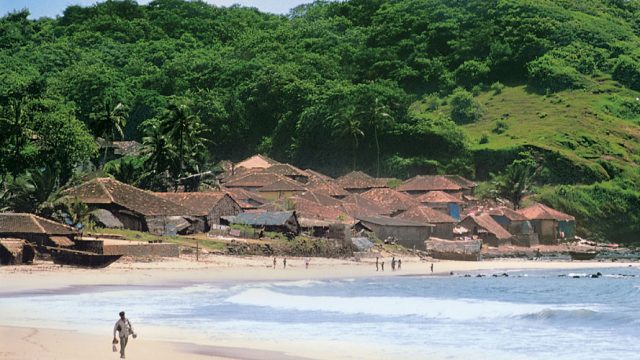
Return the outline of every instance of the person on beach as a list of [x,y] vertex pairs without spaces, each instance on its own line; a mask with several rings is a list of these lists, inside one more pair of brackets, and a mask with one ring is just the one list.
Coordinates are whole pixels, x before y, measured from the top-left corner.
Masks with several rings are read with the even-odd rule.
[[398,270],[401,270],[401,263],[402,265],[401,259],[398,259],[397,266]]
[[381,266],[381,271],[384,272],[384,262],[383,260],[380,264]]
[[275,270],[277,262],[276,257],[275,256],[273,259],[273,267]]
[[287,263],[287,259],[285,258],[287,257],[283,258],[283,269],[286,269]]
[[432,274],[434,269],[434,265],[432,262],[431,264],[431,272]]
[[379,257],[376,257],[376,270],[378,273],[379,269]]
[[125,316],[125,312],[121,311],[119,314],[120,318],[114,325],[113,334],[113,345],[118,344],[118,340],[116,338],[116,330],[119,336],[120,350],[120,358],[125,360],[125,351],[128,341],[129,335],[132,335],[134,339],[138,336],[134,331],[132,326],[129,320]]
[[305,259],[305,268],[308,269],[310,261],[310,259],[311,258],[307,257]]
[[395,267],[396,263],[395,257],[393,257],[392,260],[391,264],[392,268],[392,271],[395,271]]

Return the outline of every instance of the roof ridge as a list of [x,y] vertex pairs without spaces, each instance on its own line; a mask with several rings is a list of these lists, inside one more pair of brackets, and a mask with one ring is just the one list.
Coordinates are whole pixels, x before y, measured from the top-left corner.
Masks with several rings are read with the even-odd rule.
[[35,215],[31,214],[29,214],[29,217],[31,220],[36,226],[38,228],[42,231],[42,233],[46,234],[47,233],[43,226],[36,220]]

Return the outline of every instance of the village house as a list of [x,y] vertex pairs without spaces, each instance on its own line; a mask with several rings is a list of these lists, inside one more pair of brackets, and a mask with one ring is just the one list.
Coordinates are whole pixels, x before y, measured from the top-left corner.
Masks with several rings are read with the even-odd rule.
[[[183,217],[191,211],[174,203],[156,196],[152,192],[145,191],[110,178],[96,178],[62,192],[65,198],[79,201],[88,205],[91,210],[102,209],[98,212],[92,212],[96,222],[106,225],[115,217],[125,229],[140,231],[146,231],[156,234],[176,234],[189,228],[192,224]],[[105,215],[107,211],[112,215],[105,219],[99,217]]]
[[352,194],[342,199],[341,207],[347,214],[354,218],[366,217],[389,216],[394,212],[392,209],[372,201],[357,194]]
[[306,185],[307,189],[316,192],[320,192],[337,199],[343,199],[351,194],[339,186],[335,184],[334,180],[326,180],[316,177],[312,177]]
[[236,169],[244,168],[245,169],[266,169],[271,166],[280,164],[279,162],[261,154],[257,154],[235,164],[234,167]]
[[431,236],[443,239],[454,239],[454,228],[458,220],[456,220],[447,214],[425,206],[414,206],[396,217],[394,218],[424,223],[433,225],[431,232]]
[[484,241],[482,242],[492,246],[497,247],[499,246],[510,245],[513,235],[506,230],[488,214],[480,214],[478,215],[468,215],[457,225],[469,231],[467,235],[476,236]]
[[261,196],[253,192],[245,190],[241,188],[229,188],[223,187],[221,190],[233,198],[240,206],[243,211],[252,210],[258,209],[259,207],[268,203],[269,201]]
[[433,191],[441,191],[447,193],[456,197],[461,198],[463,194],[463,187],[460,185],[444,176],[438,175],[419,175],[407,180],[396,189],[398,190],[416,196],[424,194]]
[[383,188],[388,187],[386,182],[382,180],[374,178],[360,171],[353,171],[349,173],[340,177],[334,181],[334,184],[340,187],[350,193],[360,194],[369,190],[376,188]]
[[279,199],[287,199],[291,197],[302,193],[307,190],[303,185],[295,181],[288,178],[282,176],[278,176],[278,180],[257,190],[258,193],[265,199],[273,201]]
[[431,231],[432,225],[421,222],[410,221],[396,218],[384,217],[364,217],[358,218],[359,222],[355,226],[356,230],[364,229],[373,232],[378,239],[383,240],[391,240],[410,249],[414,249],[425,250],[425,242],[431,235]]
[[327,207],[340,207],[342,203],[341,201],[321,192],[310,190],[300,194],[293,197],[293,199],[304,199],[309,201],[314,202]]
[[304,171],[310,176],[309,180],[311,180],[315,179],[327,182],[335,181],[332,177],[311,169],[305,169]]
[[538,245],[538,236],[535,232],[531,222],[523,215],[507,207],[499,207],[488,210],[487,212],[492,218],[513,235],[512,244],[520,246],[529,246],[527,247]]
[[27,241],[36,247],[39,252],[48,252],[46,247],[72,247],[75,245],[74,240],[77,233],[73,228],[32,214],[22,213],[0,213],[0,238],[7,239],[21,239]]
[[[306,231],[317,237],[328,237],[331,225],[336,224],[353,224],[354,219],[352,218],[339,208],[331,205],[327,206],[321,204],[317,202],[300,197],[293,197],[285,201],[278,201],[264,206],[263,209],[270,211],[275,211],[288,210],[287,208],[294,209],[298,218],[302,231]],[[334,201],[338,201],[331,198]]]
[[283,176],[300,183],[305,184],[308,182],[311,175],[303,170],[289,164],[276,164],[278,165],[273,165],[266,169],[262,171],[262,173],[273,174]]
[[477,184],[470,180],[458,175],[444,175],[444,177],[460,186],[462,189],[462,195],[464,196],[473,197]]
[[197,229],[193,229],[197,232],[207,232],[215,225],[219,225],[221,216],[233,216],[238,214],[243,211],[239,204],[230,196],[223,192],[202,192],[162,193],[155,192],[155,195],[181,206],[189,210],[188,216],[197,217],[202,218],[204,227]]
[[442,191],[431,191],[418,196],[415,199],[423,205],[447,214],[456,220],[459,221],[461,217],[463,202],[462,200]]
[[8,238],[0,238],[0,265],[13,265],[28,264],[32,263],[35,257],[35,250],[31,244],[27,241],[22,239]]
[[546,244],[557,244],[559,241],[574,238],[575,228],[575,219],[574,217],[561,212],[539,203],[533,205],[517,211],[529,220],[533,226],[535,232],[538,236],[541,243]]
[[419,204],[414,198],[408,195],[389,188],[375,188],[360,194],[362,197],[391,210],[391,216],[395,216],[405,211],[410,208]]
[[258,191],[262,188],[266,186],[270,185],[284,178],[279,175],[266,173],[262,172],[255,172],[251,171],[246,174],[228,179],[223,185],[227,188],[239,188],[250,191]]
[[241,213],[236,216],[222,217],[231,224],[247,225],[260,230],[272,232],[278,232],[286,234],[288,237],[292,237],[300,233],[300,225],[295,211],[266,211],[268,212],[246,213]]
[[100,154],[103,154],[106,149],[107,153],[107,161],[120,158],[126,156],[138,156],[142,148],[142,144],[136,141],[108,141],[102,138],[97,138],[96,141],[97,144],[100,149]]

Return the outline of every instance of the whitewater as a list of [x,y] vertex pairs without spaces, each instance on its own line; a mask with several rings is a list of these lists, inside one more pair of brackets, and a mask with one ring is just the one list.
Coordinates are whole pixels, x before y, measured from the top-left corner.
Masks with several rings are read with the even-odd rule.
[[[198,341],[209,343],[231,339],[253,339],[257,342],[283,341],[324,343],[349,356],[350,348],[367,349],[371,358],[426,359],[540,359],[571,360],[639,359],[640,351],[640,272],[637,268],[621,269],[617,268],[573,273],[558,271],[511,272],[506,275],[483,272],[437,277],[405,277],[352,279],[321,281],[202,283],[177,286],[122,286],[80,287],[57,292],[15,294],[0,299],[0,325],[19,326],[40,326],[109,334],[115,314],[124,308],[141,333],[153,329],[156,337],[177,341]],[[590,278],[598,271],[602,273],[602,277]]]

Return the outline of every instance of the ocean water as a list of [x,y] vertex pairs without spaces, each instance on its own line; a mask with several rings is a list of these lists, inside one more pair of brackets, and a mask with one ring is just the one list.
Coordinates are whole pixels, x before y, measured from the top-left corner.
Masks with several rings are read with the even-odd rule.
[[[566,271],[510,271],[507,278],[498,273],[481,272],[442,277],[403,277],[316,281],[221,283],[205,283],[166,287],[115,286],[71,288],[61,292],[37,292],[0,296],[0,325],[33,325],[90,331],[101,328],[109,335],[119,310],[124,309],[139,333],[146,328],[169,328],[166,339],[211,342],[247,338],[264,343],[286,341],[341,344],[332,350],[347,356],[351,345],[373,358],[418,359],[640,359],[640,268],[586,270],[576,274]],[[588,277],[600,271],[604,276],[597,278]]]

